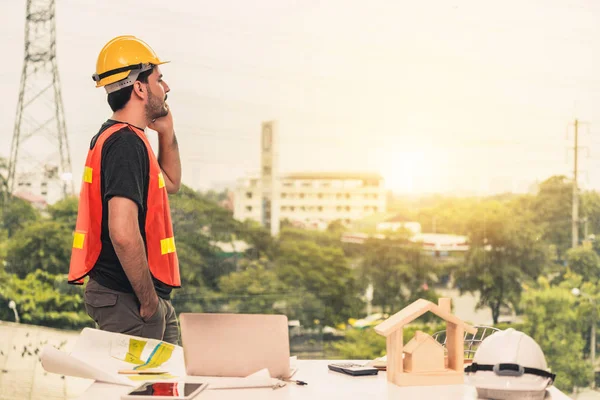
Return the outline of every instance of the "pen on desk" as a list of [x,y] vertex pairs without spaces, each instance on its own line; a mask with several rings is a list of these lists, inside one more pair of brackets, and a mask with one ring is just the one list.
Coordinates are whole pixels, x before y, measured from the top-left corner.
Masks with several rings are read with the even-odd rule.
[[158,371],[132,370],[119,370],[118,373],[121,374],[126,374],[145,375],[155,375],[164,374],[168,372],[166,371]]
[[301,386],[308,385],[308,383],[303,381],[298,380],[284,379],[285,382],[294,383]]

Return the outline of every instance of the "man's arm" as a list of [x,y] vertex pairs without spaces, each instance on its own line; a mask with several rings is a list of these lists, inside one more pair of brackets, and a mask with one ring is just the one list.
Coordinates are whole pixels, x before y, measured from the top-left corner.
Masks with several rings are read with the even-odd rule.
[[123,197],[112,197],[108,203],[108,223],[111,241],[125,273],[140,303],[140,314],[143,320],[147,320],[156,312],[158,305],[158,299],[148,266],[145,247],[139,228],[138,217],[138,205],[131,200]]
[[168,193],[172,194],[178,192],[181,184],[181,164],[178,144],[173,125],[173,119],[171,109],[169,113],[164,117],[158,119],[149,125],[150,128],[158,132],[159,147],[158,154],[158,161],[162,170],[166,188]]
[[181,183],[181,164],[177,139],[174,130],[169,134],[159,133],[159,142],[158,161],[161,167],[165,181],[165,185],[169,194],[178,193]]

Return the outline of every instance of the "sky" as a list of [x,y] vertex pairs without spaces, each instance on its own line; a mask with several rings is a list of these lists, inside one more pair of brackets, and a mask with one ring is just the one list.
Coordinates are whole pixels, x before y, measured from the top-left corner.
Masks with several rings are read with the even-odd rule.
[[[198,189],[219,187],[260,170],[260,122],[275,119],[279,122],[280,173],[303,171],[374,171],[383,174],[387,187],[398,193],[487,193],[530,190],[532,184],[555,174],[572,175],[573,119],[587,122],[580,128],[580,186],[600,190],[600,112],[600,3],[593,0],[540,0],[495,2],[478,0],[368,1],[328,0],[210,1],[56,0],[57,56],[74,177],[81,177],[89,140],[111,114],[103,89],[96,89],[91,78],[100,48],[115,35],[132,34],[144,39],[162,58],[172,61],[161,69],[171,89],[169,100],[181,149],[184,183]],[[0,73],[0,89],[3,95],[0,117],[5,122],[0,130],[0,156],[9,156],[23,60],[25,0],[1,0],[0,41],[3,63]]]

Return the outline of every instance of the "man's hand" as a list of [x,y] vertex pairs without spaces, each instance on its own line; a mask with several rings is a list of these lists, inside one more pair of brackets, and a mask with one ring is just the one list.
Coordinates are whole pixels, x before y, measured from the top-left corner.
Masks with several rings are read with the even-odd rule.
[[157,131],[159,135],[170,135],[174,133],[173,124],[173,118],[171,110],[167,103],[166,105],[168,110],[168,114],[166,116],[158,118],[150,122],[151,123],[147,126],[151,129]]
[[145,322],[153,316],[158,310],[159,304],[159,300],[157,295],[155,295],[149,300],[151,301],[147,304],[142,304],[140,307],[140,315],[141,317]]
[[181,183],[181,164],[177,139],[175,133],[173,126],[173,117],[170,109],[167,104],[168,114],[151,122],[148,127],[158,132],[159,147],[158,152],[158,161],[162,171],[167,192],[171,194],[175,193],[179,190]]

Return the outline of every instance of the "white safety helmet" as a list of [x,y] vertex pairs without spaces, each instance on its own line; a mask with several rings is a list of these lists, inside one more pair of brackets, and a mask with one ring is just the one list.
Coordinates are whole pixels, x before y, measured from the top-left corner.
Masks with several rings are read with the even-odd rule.
[[497,332],[488,337],[481,343],[474,356],[473,363],[465,369],[467,376],[467,383],[476,387],[479,397],[488,399],[501,400],[507,399],[532,400],[544,399],[546,388],[552,384],[555,378],[555,374],[549,373],[543,352],[540,347],[530,336],[511,328],[504,331]]

